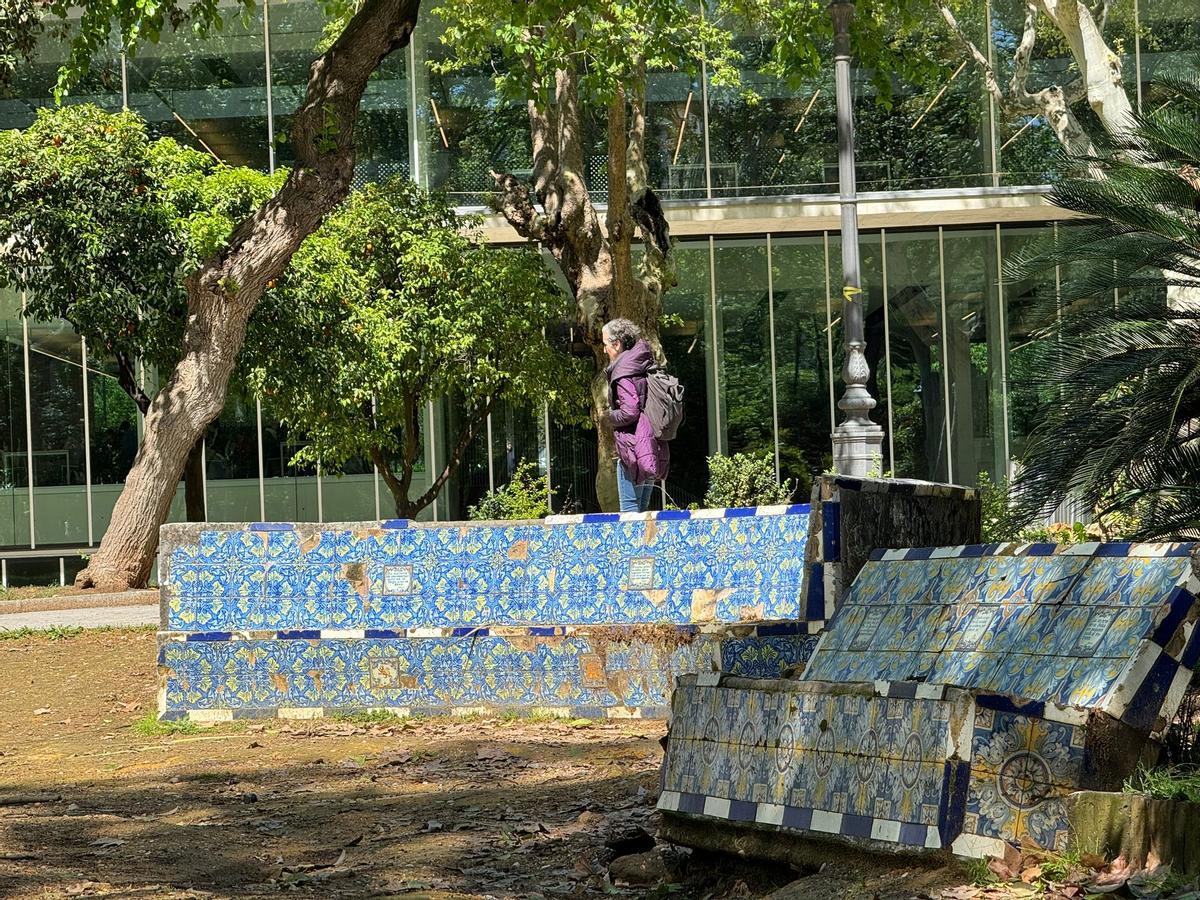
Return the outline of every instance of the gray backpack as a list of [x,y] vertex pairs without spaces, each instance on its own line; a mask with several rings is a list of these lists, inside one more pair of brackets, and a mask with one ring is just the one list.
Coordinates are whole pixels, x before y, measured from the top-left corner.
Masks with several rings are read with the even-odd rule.
[[663,441],[673,440],[684,417],[684,409],[683,405],[684,389],[678,379],[670,375],[659,365],[649,370],[647,377],[647,393],[644,410],[644,414],[650,421],[656,438]]

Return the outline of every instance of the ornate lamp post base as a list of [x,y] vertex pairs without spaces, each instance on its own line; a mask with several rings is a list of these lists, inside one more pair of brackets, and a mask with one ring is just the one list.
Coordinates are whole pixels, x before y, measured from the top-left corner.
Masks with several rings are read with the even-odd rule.
[[837,473],[852,476],[881,475],[883,429],[870,420],[870,412],[877,404],[866,388],[871,372],[865,356],[864,314],[861,291],[850,64],[851,60],[849,28],[854,10],[853,0],[833,0],[829,8],[834,23],[836,92],[837,106],[843,276],[843,324],[846,354],[842,372],[845,390],[838,404],[846,418],[832,433],[834,468]]
[[849,423],[841,423],[832,434],[834,470],[839,474],[855,477],[878,477],[882,475],[882,445],[884,437],[884,429],[877,425],[851,427]]

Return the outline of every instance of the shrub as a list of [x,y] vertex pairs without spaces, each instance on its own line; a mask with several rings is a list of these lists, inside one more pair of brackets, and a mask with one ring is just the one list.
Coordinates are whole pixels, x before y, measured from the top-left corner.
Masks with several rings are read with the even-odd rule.
[[796,484],[789,479],[780,484],[776,479],[774,463],[769,453],[761,456],[739,453],[731,456],[716,455],[709,457],[710,480],[704,503],[707,508],[724,508],[782,504],[790,502],[796,490]]
[[469,508],[468,517],[472,520],[523,520],[543,518],[549,514],[547,482],[540,474],[535,463],[522,460],[509,483],[485,495],[478,504]]

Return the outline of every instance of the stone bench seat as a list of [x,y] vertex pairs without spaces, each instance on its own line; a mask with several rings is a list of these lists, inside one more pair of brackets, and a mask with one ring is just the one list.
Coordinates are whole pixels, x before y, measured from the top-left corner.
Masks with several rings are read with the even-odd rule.
[[1200,555],[1195,544],[1086,544],[1068,548],[1034,544],[879,551],[862,567],[797,680],[764,681],[704,675],[684,680],[676,691],[660,807],[671,820],[666,831],[685,843],[705,845],[703,822],[720,821],[735,831],[752,823],[784,833],[831,836],[913,848],[947,848],[967,856],[1002,855],[1005,843],[1064,850],[1069,836],[1065,796],[1080,789],[1118,790],[1174,716],[1200,657]]

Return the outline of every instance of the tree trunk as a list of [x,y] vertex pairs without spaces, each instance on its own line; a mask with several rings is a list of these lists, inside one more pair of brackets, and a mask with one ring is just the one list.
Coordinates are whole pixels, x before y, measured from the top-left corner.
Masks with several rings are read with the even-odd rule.
[[[578,73],[571,68],[556,72],[553,107],[528,100],[534,167],[534,197],[514,176],[494,174],[499,190],[495,207],[521,235],[546,247],[558,262],[576,300],[578,325],[583,338],[593,353],[595,368],[591,386],[591,415],[597,431],[596,494],[602,509],[614,510],[618,507],[614,437],[605,424],[609,401],[601,329],[610,318],[625,317],[635,322],[662,360],[658,329],[662,293],[674,283],[668,226],[659,201],[648,187],[644,157],[644,66],[638,66],[626,92],[621,89],[608,108],[608,165],[609,199],[604,229],[583,178],[583,149],[578,106]],[[640,269],[633,266],[632,241],[638,229],[646,249]],[[542,96],[540,81],[532,74],[533,97]],[[534,199],[543,206],[540,212],[534,207]]]
[[291,136],[296,155],[295,166],[279,192],[236,229],[227,245],[187,279],[188,309],[181,359],[146,414],[145,436],[112,515],[112,521],[95,555],[76,579],[77,587],[119,590],[146,584],[157,547],[158,535],[189,454],[208,426],[220,413],[249,318],[269,282],[281,275],[299,245],[349,193],[355,158],[353,125],[370,75],[390,53],[408,44],[417,17],[420,0],[366,0],[328,51],[313,62],[305,97],[294,116]]
[[184,470],[186,516],[188,522],[203,522],[207,520],[204,472],[204,456],[205,436],[202,434],[189,451]]
[[1128,129],[1132,123],[1133,109],[1123,84],[1120,57],[1106,44],[1100,24],[1085,3],[1074,0],[1039,0],[1042,10],[1062,34],[1080,71],[1089,105],[1111,133],[1118,134]]

